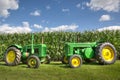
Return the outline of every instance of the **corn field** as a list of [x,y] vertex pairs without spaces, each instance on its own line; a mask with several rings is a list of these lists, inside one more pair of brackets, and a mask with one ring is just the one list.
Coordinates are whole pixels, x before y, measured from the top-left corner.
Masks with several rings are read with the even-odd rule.
[[[56,61],[60,60],[61,56],[64,54],[63,49],[65,42],[91,42],[98,41],[109,42],[111,43],[116,47],[117,51],[118,57],[120,57],[120,31],[104,31],[100,32],[96,31],[86,31],[84,32],[47,32],[43,33],[39,32],[40,33],[34,33],[34,44],[39,44],[43,43],[47,45],[47,53],[50,54],[52,60]],[[16,34],[0,34],[0,59],[4,58],[3,57],[4,51],[5,53],[6,48],[12,44],[17,44],[23,46],[29,44],[31,44],[31,35],[30,33],[24,34],[20,34],[14,33]]]

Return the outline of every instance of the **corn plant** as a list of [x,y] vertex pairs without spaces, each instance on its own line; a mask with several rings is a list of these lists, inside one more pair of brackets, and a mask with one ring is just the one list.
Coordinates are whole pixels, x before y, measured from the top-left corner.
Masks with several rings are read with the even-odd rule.
[[[43,43],[47,45],[47,52],[52,58],[52,60],[60,60],[61,56],[64,54],[65,54],[63,50],[65,42],[90,42],[97,41],[110,42],[116,47],[119,58],[120,56],[120,31],[100,31],[102,32],[96,31],[85,31],[83,32],[47,32],[41,33],[42,32],[37,33],[34,33],[35,40],[34,41],[35,44],[39,44]],[[19,34],[15,33],[16,34],[0,34],[0,47],[1,48],[3,49],[0,49],[0,57],[1,59],[3,56],[3,54],[5,50],[9,45],[13,44],[17,44],[22,46],[24,45],[31,44],[31,33],[24,34],[23,32],[23,34]],[[4,46],[4,48],[1,47],[3,44]]]

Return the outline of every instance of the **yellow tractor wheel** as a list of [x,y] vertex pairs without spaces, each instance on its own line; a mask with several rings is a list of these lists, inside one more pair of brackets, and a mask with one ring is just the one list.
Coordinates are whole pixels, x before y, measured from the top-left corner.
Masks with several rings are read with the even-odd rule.
[[66,56],[64,55],[63,55],[61,60],[63,64],[67,64],[68,62],[68,60]]
[[6,64],[9,66],[14,66],[19,64],[21,60],[21,54],[20,50],[15,47],[9,47],[6,51],[4,55],[4,59]]
[[31,68],[38,68],[40,65],[40,61],[38,57],[34,55],[30,55],[32,56],[28,57],[27,62],[28,67]]
[[82,60],[81,56],[74,54],[74,55],[70,57],[69,62],[69,64],[71,68],[77,68],[81,66],[82,64]]
[[115,47],[111,44],[109,43],[102,43],[102,44],[98,46],[96,50],[96,54],[97,60],[98,60],[100,64],[112,64],[116,61],[117,55]]

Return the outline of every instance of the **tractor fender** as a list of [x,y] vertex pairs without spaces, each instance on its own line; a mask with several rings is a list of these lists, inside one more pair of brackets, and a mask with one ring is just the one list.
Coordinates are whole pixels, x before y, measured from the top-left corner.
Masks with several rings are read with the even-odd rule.
[[20,51],[22,48],[22,46],[15,44],[10,45],[8,48],[11,47],[15,47],[19,49]]

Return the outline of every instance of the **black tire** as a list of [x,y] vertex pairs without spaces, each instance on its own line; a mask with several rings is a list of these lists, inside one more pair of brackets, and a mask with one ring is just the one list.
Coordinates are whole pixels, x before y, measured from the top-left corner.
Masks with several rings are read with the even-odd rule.
[[82,64],[82,59],[80,55],[77,55],[75,54],[69,58],[69,64],[71,68],[77,68],[81,66]]
[[38,57],[34,55],[30,55],[32,56],[29,56],[27,60],[27,64],[29,68],[39,68],[40,64],[40,61]]
[[99,45],[98,46],[96,49],[96,58],[100,64],[111,64],[115,63],[117,56],[116,50],[115,47],[110,43],[106,42],[104,43],[103,43]]
[[46,55],[45,61],[42,63],[49,64],[50,64],[51,58],[49,55]]
[[61,59],[61,62],[64,64],[68,64],[68,60],[64,54]]
[[21,60],[21,54],[20,50],[15,47],[9,47],[6,51],[4,55],[4,60],[6,64],[6,65],[10,66],[14,66],[19,64]]

